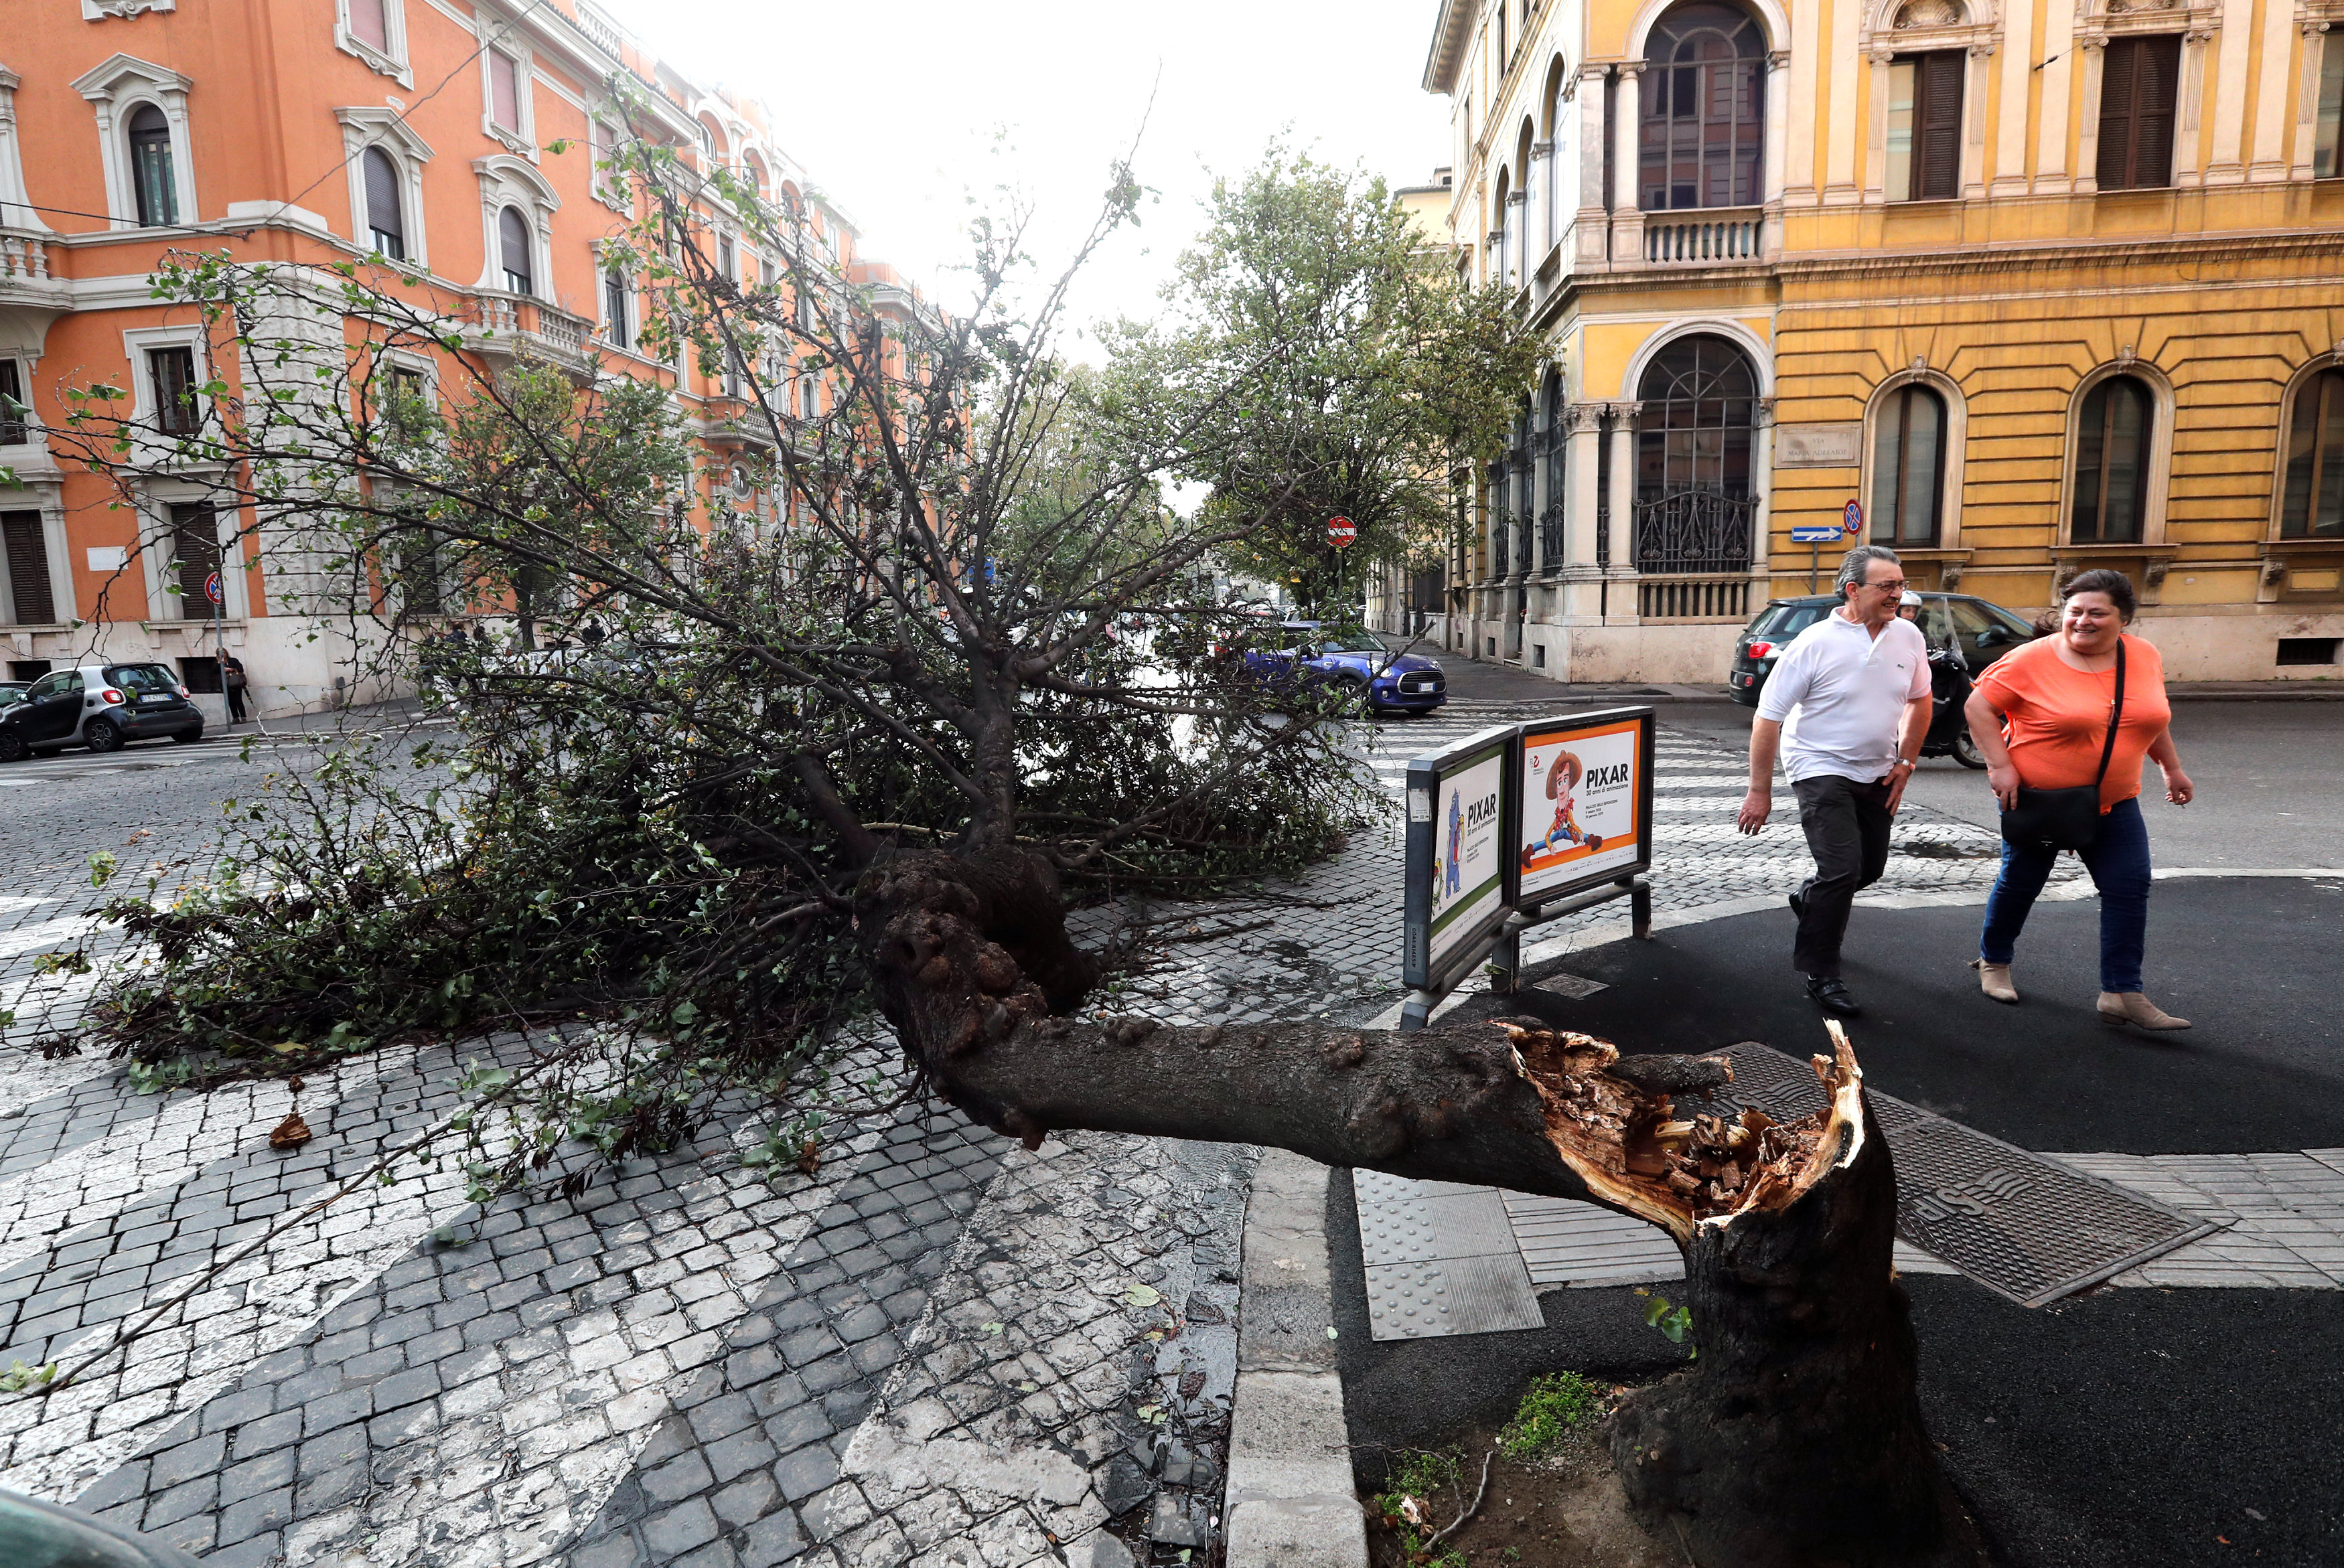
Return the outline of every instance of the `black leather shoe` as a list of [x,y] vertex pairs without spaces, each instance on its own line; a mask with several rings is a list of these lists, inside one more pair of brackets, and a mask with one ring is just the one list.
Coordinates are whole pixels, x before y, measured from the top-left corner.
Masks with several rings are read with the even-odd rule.
[[1804,901],[1801,893],[1793,890],[1788,896],[1788,905],[1795,917],[1803,920]]
[[1859,1016],[1862,1011],[1861,1006],[1849,991],[1840,977],[1822,977],[1809,976],[1806,980],[1806,990],[1812,1000],[1826,1012],[1844,1017]]

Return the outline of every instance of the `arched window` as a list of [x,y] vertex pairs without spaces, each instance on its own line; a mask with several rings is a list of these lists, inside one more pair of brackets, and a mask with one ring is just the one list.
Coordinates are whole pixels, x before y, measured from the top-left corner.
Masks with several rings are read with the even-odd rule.
[[1490,264],[1490,280],[1502,284],[1510,282],[1512,248],[1510,225],[1512,208],[1510,199],[1510,171],[1501,167],[1495,181],[1491,228],[1496,249]]
[[402,261],[407,256],[406,233],[399,171],[391,157],[379,147],[368,148],[361,158],[368,221],[374,250],[390,259]]
[[1672,10],[1656,24],[1648,38],[1642,94],[1638,184],[1640,207],[1648,211],[1753,206],[1763,201],[1763,76],[1766,44],[1756,22],[1744,12],[1712,0],[1692,0]]
[[509,206],[500,209],[498,221],[501,263],[505,287],[510,293],[533,295],[532,246],[529,226],[519,208]]
[[1723,572],[1747,568],[1753,514],[1752,460],[1758,382],[1742,349],[1721,337],[1690,336],[1667,344],[1646,368],[1639,383],[1635,519],[1637,566],[1647,572]]
[[2328,368],[2298,387],[2289,428],[2281,524],[2282,538],[2344,538],[2344,371]]
[[128,124],[127,135],[137,219],[141,226],[170,226],[178,222],[175,173],[169,126],[162,109],[152,104],[143,104],[133,114]]
[[2141,540],[2149,482],[2154,407],[2149,388],[2136,377],[2117,376],[2097,383],[2085,395],[2079,423],[2070,536],[2072,543],[2136,543]]
[[1932,388],[1916,383],[1896,387],[1880,400],[1874,416],[1870,542],[1894,547],[1933,548],[1939,540],[1946,456],[1947,417],[1944,399]]

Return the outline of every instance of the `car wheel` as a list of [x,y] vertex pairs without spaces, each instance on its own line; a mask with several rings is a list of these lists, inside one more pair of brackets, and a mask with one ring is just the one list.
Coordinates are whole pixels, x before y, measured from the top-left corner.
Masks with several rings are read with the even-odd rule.
[[199,726],[194,729],[175,733],[171,739],[176,742],[181,744],[191,744],[201,740],[203,737],[203,729]]
[[1953,743],[1953,756],[1965,768],[1981,770],[1987,769],[1988,762],[1965,723]]
[[112,721],[103,719],[89,720],[83,729],[83,743],[93,753],[110,753],[120,749],[124,743],[120,730]]
[[11,763],[25,760],[29,754],[29,749],[21,736],[7,730],[0,730],[0,763]]

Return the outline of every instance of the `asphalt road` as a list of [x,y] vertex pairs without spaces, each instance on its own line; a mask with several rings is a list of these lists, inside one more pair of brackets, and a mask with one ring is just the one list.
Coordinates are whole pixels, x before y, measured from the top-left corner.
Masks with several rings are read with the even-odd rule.
[[[2012,1568],[2180,1568],[2237,1561],[2306,1565],[2344,1563],[2344,1296],[2326,1290],[2098,1288],[2039,1309],[2022,1308],[1963,1278],[1911,1278],[1925,1412],[1954,1477]],[[1851,983],[1873,1006],[1850,1027],[1871,1084],[2024,1147],[2039,1151],[2161,1152],[2268,1151],[2344,1145],[2344,1040],[2331,1009],[2344,878],[2182,879],[2156,889],[2150,938],[2154,992],[2199,1027],[2160,1038],[2100,1025],[2094,1016],[2096,903],[2039,905],[2019,950],[2020,1008],[1985,1002],[1961,960],[1975,950],[1975,907],[1856,911],[1849,946]],[[1626,1289],[1550,1292],[1543,1331],[1379,1343],[1369,1336],[1348,1182],[1338,1182],[1329,1218],[1348,1416],[1366,1469],[1387,1449],[1438,1443],[1463,1426],[1500,1417],[1531,1373],[1561,1366],[1623,1378],[1664,1371],[1671,1355]],[[1787,969],[1791,918],[1786,909],[1664,930],[1654,942],[1617,941],[1543,966],[1607,983],[1582,1001],[1536,990],[1464,1004],[1483,1016],[1526,1010],[1639,1050],[1696,1050],[1753,1039],[1801,1053],[1824,1041],[1819,1019]]]
[[[2165,802],[2155,766],[2147,768],[2143,802],[2155,861],[2163,867],[2344,869],[2344,701],[2256,702],[2187,701],[2177,704],[2173,732],[2198,797],[2186,809]],[[1925,759],[1907,794],[1912,800],[1985,826],[1996,826],[1998,816],[1983,772],[1965,769],[1950,758]],[[1660,710],[1662,723],[1746,748],[1753,710],[1721,702],[1670,704]],[[1787,790],[1777,785],[1777,814],[1787,805]]]

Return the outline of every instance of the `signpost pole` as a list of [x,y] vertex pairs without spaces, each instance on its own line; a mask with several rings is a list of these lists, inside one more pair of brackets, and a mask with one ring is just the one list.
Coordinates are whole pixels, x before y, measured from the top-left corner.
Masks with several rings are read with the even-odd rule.
[[1818,592],[1818,579],[1820,544],[1811,544],[1810,579],[1809,588],[1811,595]]

